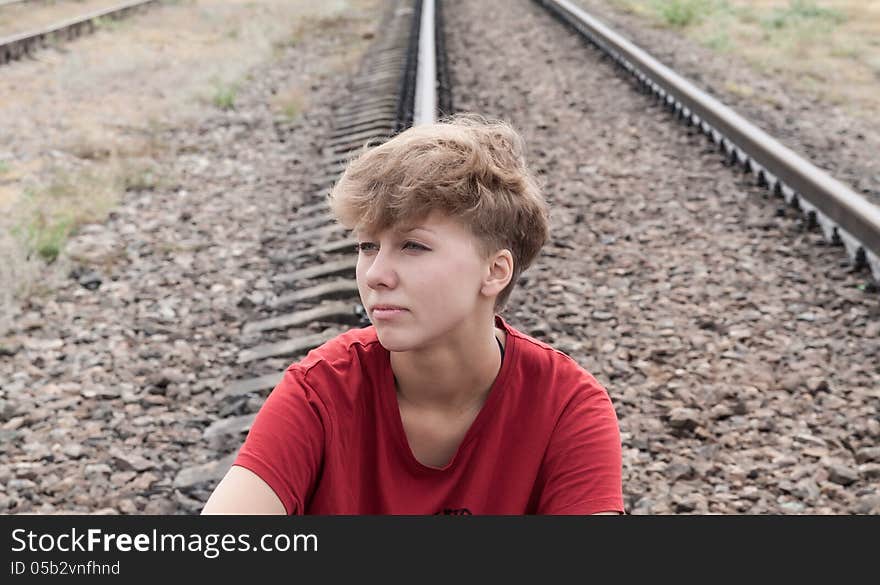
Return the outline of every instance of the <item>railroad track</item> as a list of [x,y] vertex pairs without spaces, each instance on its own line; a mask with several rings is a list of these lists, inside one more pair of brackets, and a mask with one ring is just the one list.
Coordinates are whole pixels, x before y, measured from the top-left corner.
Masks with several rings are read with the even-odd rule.
[[[367,142],[377,145],[412,124],[431,122],[439,112],[452,112],[445,61],[440,1],[396,1],[382,28],[387,35],[373,47],[350,88],[355,98],[335,109],[334,129],[325,146],[323,171],[313,180],[311,200],[297,211],[297,221],[289,233],[288,250],[270,255],[279,270],[274,280],[279,289],[294,288],[280,293],[269,307],[271,314],[246,324],[242,332],[245,339],[257,341],[239,353],[238,361],[244,375],[221,392],[220,399],[245,401],[255,395],[265,396],[282,377],[271,361],[297,359],[340,333],[343,328],[370,324],[359,301],[354,275],[356,259],[352,253],[355,243],[330,217],[326,199],[327,191],[339,177],[351,155]],[[535,0],[590,40],[640,81],[641,87],[686,125],[696,126],[725,153],[728,165],[740,167],[819,227],[829,241],[842,244],[852,265],[868,268],[874,279],[880,282],[880,221],[877,210],[849,189],[791,151],[567,1]],[[185,489],[197,483],[222,477],[234,457],[235,453],[196,468],[184,469],[175,480],[175,487]],[[219,420],[205,430],[206,437],[220,433],[247,431],[255,413]],[[286,273],[281,266],[298,267]]]
[[[37,50],[61,41],[68,41],[92,32],[97,28],[99,22],[106,19],[120,19],[154,4],[159,0],[131,0],[121,4],[68,19],[40,29],[20,33],[5,37],[0,37],[0,65],[19,59],[27,55],[31,55]],[[14,2],[5,2],[9,4]]]
[[670,69],[568,0],[535,0],[605,53],[639,81],[644,91],[666,107],[684,124],[697,127],[724,152],[729,165],[736,166],[753,175],[756,181],[793,207],[802,211],[810,226],[819,226],[828,242],[844,246],[853,267],[868,267],[875,282],[880,284],[880,210],[851,189],[787,148],[747,120]]

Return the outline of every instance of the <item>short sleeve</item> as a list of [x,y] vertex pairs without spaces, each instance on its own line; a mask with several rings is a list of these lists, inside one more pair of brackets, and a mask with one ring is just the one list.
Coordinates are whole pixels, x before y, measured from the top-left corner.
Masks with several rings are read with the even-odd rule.
[[305,382],[303,373],[296,367],[292,365],[261,407],[233,464],[246,468],[255,473],[270,486],[282,502],[288,514],[302,514],[315,486],[316,480],[319,475],[324,451],[327,414],[323,404],[316,394]]
[[569,401],[558,420],[541,465],[538,482],[540,493],[537,513],[551,515],[586,515],[599,512],[616,511],[624,513],[622,489],[622,452],[618,420],[611,401],[605,389],[594,382]]

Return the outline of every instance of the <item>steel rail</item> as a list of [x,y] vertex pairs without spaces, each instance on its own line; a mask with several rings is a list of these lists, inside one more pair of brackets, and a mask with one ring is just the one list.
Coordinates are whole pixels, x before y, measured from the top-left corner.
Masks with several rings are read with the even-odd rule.
[[857,267],[867,264],[876,282],[880,283],[880,209],[845,185],[794,152],[725,105],[684,78],[568,0],[535,0],[583,35],[635,77],[683,121],[697,126],[725,151],[729,162],[739,164],[756,175],[758,182],[800,209],[806,216],[810,224],[818,223],[826,239],[834,243],[842,242],[852,264]]
[[437,60],[435,42],[435,0],[422,0],[420,23],[418,57],[413,126],[434,123],[437,117]]
[[41,29],[0,38],[0,64],[6,63],[30,53],[32,48],[36,46],[42,46],[52,38],[72,38],[79,36],[81,28],[88,27],[90,31],[94,29],[95,21],[104,18],[119,18],[127,13],[157,2],[159,0],[129,0],[131,1],[112,7],[103,9],[57,23]]

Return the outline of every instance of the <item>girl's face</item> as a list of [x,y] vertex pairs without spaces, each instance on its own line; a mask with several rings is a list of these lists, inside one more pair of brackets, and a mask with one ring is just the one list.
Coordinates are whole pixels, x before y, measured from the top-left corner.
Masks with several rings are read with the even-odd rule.
[[[468,325],[478,319],[486,304],[495,301],[480,294],[482,281],[489,273],[489,262],[478,255],[476,241],[465,226],[439,212],[432,212],[424,221],[412,226],[404,226],[378,234],[357,233],[359,248],[356,275],[361,300],[376,330],[380,343],[390,351],[405,351],[421,349],[444,341],[461,342],[460,333],[470,331]],[[375,309],[383,305],[392,305],[404,309],[399,311],[383,311]]]

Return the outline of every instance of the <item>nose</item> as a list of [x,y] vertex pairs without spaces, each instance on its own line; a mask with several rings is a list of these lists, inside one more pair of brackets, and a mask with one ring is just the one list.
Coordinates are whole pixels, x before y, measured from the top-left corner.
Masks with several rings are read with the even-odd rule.
[[382,246],[378,252],[370,256],[366,256],[362,255],[359,259],[357,269],[358,275],[366,286],[372,289],[376,289],[381,287],[390,288],[395,288],[398,278],[390,252],[390,246]]

